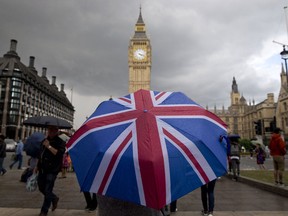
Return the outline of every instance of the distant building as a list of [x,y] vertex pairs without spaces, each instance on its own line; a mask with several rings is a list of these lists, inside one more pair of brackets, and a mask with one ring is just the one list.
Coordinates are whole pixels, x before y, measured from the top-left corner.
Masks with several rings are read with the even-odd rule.
[[60,91],[56,85],[56,76],[52,76],[52,83],[50,84],[46,76],[47,68],[43,67],[42,70],[42,75],[40,76],[34,66],[35,57],[30,56],[29,66],[24,65],[21,61],[16,51],[17,44],[17,40],[11,40],[10,49],[0,60],[0,133],[4,134],[8,137],[17,140],[28,136],[36,130],[38,131],[41,129],[28,126],[23,126],[22,122],[28,118],[34,116],[50,115],[64,119],[73,124],[74,114],[74,108],[68,99],[64,91],[64,84],[61,84]]
[[151,47],[150,41],[146,34],[146,29],[145,24],[143,20],[141,12],[141,7],[139,15],[137,22],[135,26],[135,31],[134,35],[130,40],[128,51],[128,56],[129,78],[129,93],[132,93],[140,89],[150,90],[151,76],[151,64],[152,66],[151,59],[152,59],[151,52],[152,48]]
[[[286,122],[284,116],[288,116],[287,106],[285,110],[285,103],[288,104],[287,83],[283,77],[283,68],[282,66],[281,81],[281,89],[279,96],[278,102],[274,101],[274,93],[268,93],[266,99],[259,103],[255,104],[254,100],[248,104],[246,100],[243,95],[241,96],[239,92],[235,77],[233,77],[232,86],[230,97],[231,104],[226,110],[223,105],[222,109],[217,109],[216,106],[212,109],[210,111],[218,115],[228,126],[228,132],[232,134],[239,134],[243,138],[249,139],[253,139],[257,137],[261,137],[266,145],[270,138],[273,130],[276,126],[281,128],[284,132],[284,136],[288,139],[288,129],[284,122]],[[282,107],[282,110],[279,108]]]

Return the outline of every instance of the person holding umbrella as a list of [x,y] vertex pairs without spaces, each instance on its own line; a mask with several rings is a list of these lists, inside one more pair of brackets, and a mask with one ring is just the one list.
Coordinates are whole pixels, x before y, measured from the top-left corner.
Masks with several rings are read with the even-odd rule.
[[48,126],[48,135],[46,139],[42,143],[42,147],[37,166],[35,170],[38,174],[38,185],[40,192],[44,195],[44,199],[42,207],[39,216],[46,216],[52,203],[52,211],[54,211],[57,207],[58,202],[60,198],[54,194],[53,191],[54,184],[57,177],[57,174],[61,171],[63,154],[65,153],[65,143],[62,139],[58,137],[58,127],[54,126]]

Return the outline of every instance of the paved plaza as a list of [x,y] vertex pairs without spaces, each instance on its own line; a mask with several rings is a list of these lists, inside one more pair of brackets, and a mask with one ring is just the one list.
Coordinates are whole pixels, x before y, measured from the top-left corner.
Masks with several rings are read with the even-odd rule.
[[[215,209],[214,216],[224,216],[229,215],[238,216],[242,215],[255,216],[260,216],[273,215],[280,216],[288,215],[288,197],[282,196],[275,193],[266,191],[257,187],[252,186],[244,181],[239,182],[235,182],[226,176],[217,181],[215,189]],[[12,169],[7,171],[5,175],[0,177],[0,216],[38,216],[43,199],[39,191],[31,192],[26,191],[24,183],[19,182],[21,174],[23,170]],[[53,216],[64,216],[73,215],[77,216],[94,215],[98,213],[88,213],[83,210],[86,204],[83,196],[78,185],[75,173],[68,173],[67,178],[61,179],[57,179],[55,186],[55,192],[60,198],[57,211],[47,214]],[[178,212],[171,214],[177,216],[200,215],[201,208],[200,189],[197,189],[178,200]],[[284,192],[288,195],[288,187],[285,187]],[[252,162],[248,169],[254,169]],[[275,190],[279,189],[270,184],[270,187],[275,187]],[[248,165],[248,158],[246,163]],[[243,168],[245,167],[243,163]]]

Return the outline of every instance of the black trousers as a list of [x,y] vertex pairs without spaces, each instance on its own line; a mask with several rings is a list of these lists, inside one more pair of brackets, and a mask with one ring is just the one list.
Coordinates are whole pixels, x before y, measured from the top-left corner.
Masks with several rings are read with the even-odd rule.
[[98,204],[97,202],[96,195],[95,193],[86,192],[82,192],[84,193],[84,195],[86,202],[87,206],[85,207],[89,209],[93,208],[91,209],[96,209]]
[[175,212],[177,207],[177,200],[173,201],[170,203],[170,212]]

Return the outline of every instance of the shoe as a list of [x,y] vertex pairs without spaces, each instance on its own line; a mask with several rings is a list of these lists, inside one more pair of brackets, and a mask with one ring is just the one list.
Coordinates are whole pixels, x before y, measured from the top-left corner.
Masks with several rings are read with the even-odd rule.
[[57,207],[59,199],[59,197],[56,197],[52,202],[52,211],[55,211]]
[[278,181],[275,181],[274,185],[277,186],[278,186]]
[[87,211],[91,212],[95,212],[96,211],[96,207],[94,208],[89,208],[89,210]]
[[208,215],[209,216],[213,216],[213,212],[209,212]]
[[208,212],[203,210],[202,209],[201,214],[204,216],[208,216]]
[[11,170],[13,166],[11,165],[9,167]]
[[4,170],[2,172],[2,176],[8,171]]
[[39,216],[47,216],[47,213],[43,212],[40,212]]
[[177,212],[179,210],[177,208],[175,209],[170,210],[170,212]]
[[86,206],[84,210],[87,211],[89,211],[90,207],[88,206]]

